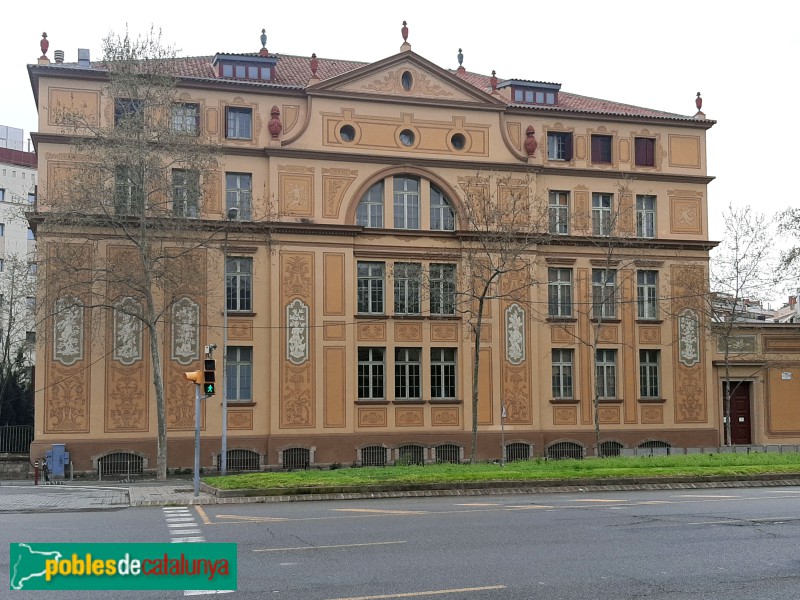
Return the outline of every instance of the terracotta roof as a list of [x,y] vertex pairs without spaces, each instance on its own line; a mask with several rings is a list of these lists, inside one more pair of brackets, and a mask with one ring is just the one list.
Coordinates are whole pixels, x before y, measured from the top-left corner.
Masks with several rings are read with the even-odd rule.
[[0,163],[8,164],[37,169],[38,160],[37,155],[32,152],[28,152],[7,148],[0,148]]
[[[694,121],[693,117],[595,98],[559,91],[557,105],[535,105],[508,103],[515,108],[541,111],[556,110],[573,112],[672,119]],[[279,54],[276,70],[276,79],[270,82],[227,79],[232,83],[240,83],[247,86],[290,88],[302,89],[306,87],[311,76],[310,57]],[[175,58],[174,74],[182,77],[209,80],[218,80],[216,71],[212,66],[213,56]],[[318,65],[317,76],[323,81],[368,65],[370,63],[318,57]],[[466,71],[460,74],[453,70],[448,70],[452,74],[460,78],[467,83],[487,93],[491,91],[490,76]],[[57,68],[75,68],[73,64],[51,65]],[[231,53],[227,56],[254,56],[258,54]],[[94,63],[93,68],[98,69],[102,68],[102,63]],[[498,82],[510,79],[498,77]]]

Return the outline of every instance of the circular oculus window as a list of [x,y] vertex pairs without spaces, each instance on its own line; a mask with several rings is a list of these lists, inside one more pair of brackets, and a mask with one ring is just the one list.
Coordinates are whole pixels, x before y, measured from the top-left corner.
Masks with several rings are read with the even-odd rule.
[[344,125],[340,128],[339,132],[341,139],[345,142],[351,142],[355,139],[356,133],[355,128],[351,125]]
[[464,149],[466,145],[466,139],[464,135],[460,133],[456,133],[451,136],[450,141],[452,146],[455,150],[460,151]]
[[409,147],[414,145],[415,140],[415,136],[414,132],[409,129],[405,129],[400,132],[399,137],[401,143],[405,146]]
[[408,71],[404,71],[401,77],[401,83],[404,90],[408,91],[412,88],[413,84],[413,78],[412,74]]

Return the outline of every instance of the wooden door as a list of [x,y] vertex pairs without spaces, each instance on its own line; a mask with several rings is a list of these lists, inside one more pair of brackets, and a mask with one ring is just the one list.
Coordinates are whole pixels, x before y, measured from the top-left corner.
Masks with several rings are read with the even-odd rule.
[[731,382],[730,412],[731,420],[731,440],[734,445],[752,443],[752,434],[750,394],[751,382]]

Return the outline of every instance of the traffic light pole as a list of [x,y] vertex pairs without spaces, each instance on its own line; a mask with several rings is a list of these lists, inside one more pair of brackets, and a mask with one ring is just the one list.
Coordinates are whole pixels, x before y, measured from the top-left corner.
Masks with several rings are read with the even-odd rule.
[[194,475],[193,479],[194,497],[199,497],[199,481],[200,459],[200,425],[201,421],[200,417],[201,401],[201,385],[196,383],[195,386],[195,428],[194,461]]

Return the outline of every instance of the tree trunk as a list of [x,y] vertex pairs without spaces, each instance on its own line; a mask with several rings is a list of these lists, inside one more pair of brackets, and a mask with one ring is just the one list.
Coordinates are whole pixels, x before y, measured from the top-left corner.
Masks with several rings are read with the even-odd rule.
[[471,465],[476,463],[477,445],[478,417],[478,402],[479,390],[478,386],[479,378],[479,365],[482,317],[485,299],[485,293],[479,300],[476,324],[474,332],[475,338],[473,361],[472,386],[472,444],[470,460]]
[[167,434],[166,411],[160,352],[160,337],[157,326],[152,296],[148,294],[146,300],[148,314],[146,324],[150,340],[151,365],[153,370],[153,381],[156,397],[157,433],[157,480],[167,480]]

